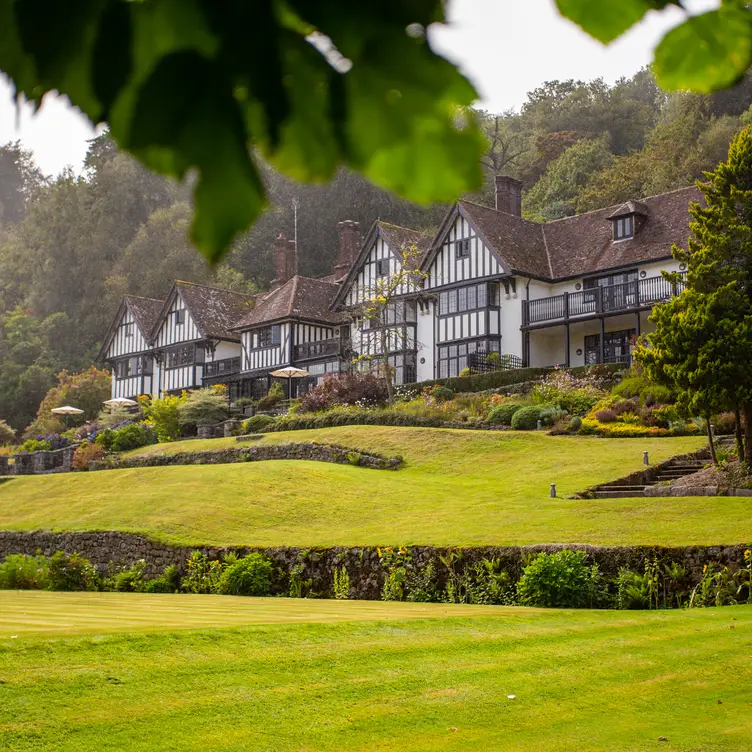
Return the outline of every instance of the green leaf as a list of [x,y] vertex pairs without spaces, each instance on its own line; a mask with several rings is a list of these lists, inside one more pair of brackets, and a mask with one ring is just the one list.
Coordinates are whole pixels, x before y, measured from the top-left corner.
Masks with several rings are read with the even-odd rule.
[[557,0],[557,6],[562,15],[579,25],[586,32],[604,44],[611,42],[625,32],[641,19],[649,10],[662,9],[669,5],[681,5],[677,0]]
[[102,118],[106,119],[110,109],[131,75],[133,66],[132,51],[132,34],[131,3],[116,3],[108,5],[102,16],[96,41],[93,50],[93,80],[94,90],[103,107]]
[[666,35],[655,52],[654,72],[659,85],[668,90],[687,89],[701,93],[707,93],[730,86],[741,79],[752,63],[752,12],[734,5],[725,5],[717,10],[692,17]]
[[[249,227],[265,206],[263,186],[248,151],[244,125],[237,102],[219,67],[195,51],[175,52],[163,58],[138,92],[130,128],[130,147],[150,167],[182,178],[190,167],[198,170],[198,180],[195,190],[195,213],[191,238],[212,263],[218,261],[237,233]],[[148,116],[158,106],[162,115],[159,119]]]

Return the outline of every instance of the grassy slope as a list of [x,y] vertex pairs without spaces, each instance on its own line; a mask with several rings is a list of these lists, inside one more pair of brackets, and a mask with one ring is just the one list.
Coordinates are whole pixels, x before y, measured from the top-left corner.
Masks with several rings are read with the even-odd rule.
[[[385,544],[492,545],[567,542],[602,544],[703,544],[744,543],[752,539],[752,523],[746,498],[711,497],[602,500],[570,500],[563,497],[595,483],[609,480],[641,467],[642,449],[648,449],[653,462],[699,447],[702,439],[605,440],[594,438],[547,437],[543,434],[370,427],[352,427],[270,435],[263,441],[280,443],[315,440],[404,455],[408,465],[397,473],[318,463],[277,461],[234,465],[172,467],[21,478],[0,486],[0,530],[76,530],[115,529],[148,534],[175,543],[229,545],[352,545]],[[215,442],[185,442],[192,449],[226,445],[223,439]],[[550,482],[557,482],[559,498],[552,500],[548,495]]]
[[[400,619],[402,604],[373,604],[394,614],[392,621],[284,625],[288,602],[280,600],[277,615],[269,602],[241,601],[246,612],[259,605],[266,615],[264,626],[155,633],[39,638],[19,630],[17,640],[0,639],[0,749],[55,750],[59,752],[128,752],[271,750],[408,750],[412,751],[507,750],[672,750],[714,752],[748,751],[752,730],[752,670],[748,658],[752,644],[752,607],[662,612],[532,611],[525,609],[478,609],[476,617],[467,617],[467,610],[438,606],[443,615],[423,620]],[[76,595],[40,593],[37,616],[44,600],[54,623],[71,607]],[[238,599],[209,599],[217,619],[236,623]],[[128,619],[149,607],[129,595],[102,594],[102,602],[118,598]],[[326,604],[332,615],[346,616],[363,604],[346,602]],[[186,596],[148,596],[150,604],[169,599],[179,611]],[[10,594],[2,605],[18,615],[28,607],[28,599],[9,604]],[[308,601],[302,605],[319,611],[325,604]]]

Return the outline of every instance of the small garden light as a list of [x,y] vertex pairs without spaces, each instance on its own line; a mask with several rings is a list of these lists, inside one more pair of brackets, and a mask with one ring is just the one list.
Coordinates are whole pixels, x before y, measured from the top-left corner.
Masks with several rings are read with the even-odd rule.
[[648,451],[646,450],[644,451],[643,452],[643,464],[647,466],[647,465],[651,464],[649,462],[649,458]]
[[552,498],[556,498],[556,484],[551,482],[550,487],[550,497]]

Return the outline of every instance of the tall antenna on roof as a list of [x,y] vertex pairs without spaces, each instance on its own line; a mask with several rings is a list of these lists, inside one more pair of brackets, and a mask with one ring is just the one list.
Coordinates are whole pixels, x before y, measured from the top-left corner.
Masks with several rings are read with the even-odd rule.
[[297,197],[292,198],[292,205],[294,213],[294,241],[297,250],[298,238],[298,225],[297,212],[299,205],[299,201]]

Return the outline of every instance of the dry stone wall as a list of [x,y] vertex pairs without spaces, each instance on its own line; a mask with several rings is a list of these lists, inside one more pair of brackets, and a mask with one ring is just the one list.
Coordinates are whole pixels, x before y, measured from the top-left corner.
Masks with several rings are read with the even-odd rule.
[[97,470],[182,465],[223,464],[273,460],[303,460],[355,465],[366,468],[390,470],[397,469],[402,463],[402,459],[398,457],[388,458],[354,449],[332,445],[294,443],[292,444],[232,448],[216,451],[183,452],[174,454],[140,456],[123,458],[115,457],[90,463],[89,470]]
[[[377,547],[341,547],[321,548],[275,547],[271,548],[237,547],[229,548],[172,546],[136,535],[117,532],[57,533],[41,531],[36,532],[0,532],[0,559],[9,554],[33,554],[40,552],[48,556],[59,550],[81,554],[102,570],[109,565],[126,566],[142,559],[147,562],[147,576],[157,576],[170,564],[183,568],[190,553],[197,548],[212,558],[219,558],[233,550],[241,556],[257,550],[271,559],[277,571],[275,593],[286,593],[292,568],[302,565],[301,580],[312,580],[311,593],[323,597],[331,596],[334,570],[345,567],[350,579],[350,598],[379,600],[385,576]],[[522,547],[479,547],[443,548],[428,546],[415,546],[404,548],[407,569],[421,569],[433,561],[441,582],[445,569],[438,558],[452,552],[456,555],[454,567],[457,572],[485,558],[496,558],[515,580],[519,577],[527,559],[540,552],[550,553],[564,549],[585,551],[606,576],[615,576],[621,566],[642,572],[646,561],[656,556],[664,563],[677,562],[686,568],[694,585],[698,581],[706,564],[713,563],[736,570],[744,566],[745,545],[676,547],[607,547],[576,545],[539,545]]]

